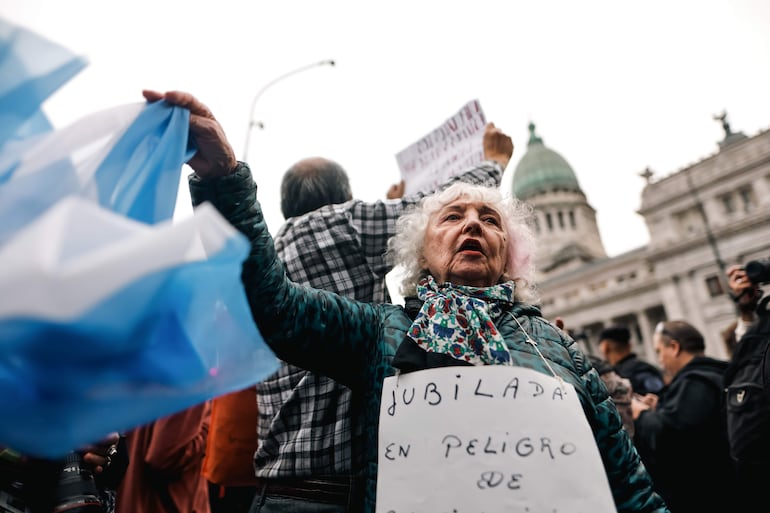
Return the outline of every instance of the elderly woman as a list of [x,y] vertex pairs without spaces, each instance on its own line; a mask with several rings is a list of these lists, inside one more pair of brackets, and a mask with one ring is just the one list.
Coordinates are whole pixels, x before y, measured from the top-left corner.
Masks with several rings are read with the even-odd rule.
[[376,305],[361,303],[327,292],[298,286],[287,280],[256,198],[256,185],[246,164],[238,162],[220,127],[208,109],[187,93],[143,92],[149,101],[164,100],[191,109],[191,132],[198,145],[198,152],[189,163],[195,172],[189,179],[193,203],[210,202],[252,242],[252,250],[244,265],[242,277],[254,318],[263,336],[280,358],[315,372],[323,373],[358,392],[366,402],[361,413],[366,433],[367,481],[364,505],[350,510],[374,512],[377,471],[378,423],[383,379],[396,373],[449,365],[515,365],[558,376],[575,387],[600,452],[618,511],[667,511],[662,499],[653,492],[650,480],[621,424],[621,420],[600,379],[574,341],[540,315],[538,308],[525,302],[533,298],[531,261],[532,237],[526,223],[526,210],[514,202],[506,202],[497,190],[459,185],[426,199],[420,209],[402,218],[400,232],[389,249],[396,262],[405,265],[406,277],[402,292],[408,298],[405,307],[389,304]]

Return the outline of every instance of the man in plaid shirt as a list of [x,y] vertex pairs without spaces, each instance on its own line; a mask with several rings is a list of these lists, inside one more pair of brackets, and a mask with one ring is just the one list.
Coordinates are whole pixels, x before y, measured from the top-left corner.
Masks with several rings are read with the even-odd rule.
[[[258,428],[259,446],[255,454],[255,467],[259,485],[250,513],[299,512],[354,512],[362,492],[354,477],[361,471],[360,427],[354,422],[362,400],[345,387],[330,379],[282,362],[278,371],[257,385],[259,417]],[[391,187],[387,197],[394,200],[369,203],[352,199],[347,173],[335,162],[320,158],[310,158],[296,163],[284,176],[281,188],[281,208],[286,221],[275,237],[275,246],[291,280],[320,289],[325,289],[362,301],[383,303],[390,301],[385,279],[391,268],[385,257],[387,241],[394,233],[397,219],[406,208],[417,204],[426,195],[421,193],[402,197],[403,185]],[[440,189],[459,181],[498,187],[513,150],[512,139],[489,123],[483,138],[485,162],[448,180]]]

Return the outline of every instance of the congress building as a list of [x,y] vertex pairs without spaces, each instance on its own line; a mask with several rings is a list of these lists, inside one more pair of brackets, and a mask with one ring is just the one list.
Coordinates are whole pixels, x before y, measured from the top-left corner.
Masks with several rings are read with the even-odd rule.
[[640,357],[656,363],[652,342],[653,327],[661,320],[685,319],[705,335],[707,355],[727,360],[728,355],[720,332],[735,319],[735,309],[728,294],[724,272],[729,265],[770,256],[770,129],[750,137],[738,132],[732,132],[724,114],[721,119],[725,135],[714,154],[667,176],[657,176],[648,170],[641,175],[646,181],[637,212],[643,217],[649,232],[649,244],[614,257],[607,257],[597,225],[595,213],[579,184],[578,176],[563,156],[547,147],[532,123],[527,150],[514,170],[512,194],[530,204],[535,211],[535,229],[538,239],[538,282],[544,316],[552,320],[559,315],[586,352],[598,354],[598,332],[609,324],[624,323],[631,329],[633,349]]

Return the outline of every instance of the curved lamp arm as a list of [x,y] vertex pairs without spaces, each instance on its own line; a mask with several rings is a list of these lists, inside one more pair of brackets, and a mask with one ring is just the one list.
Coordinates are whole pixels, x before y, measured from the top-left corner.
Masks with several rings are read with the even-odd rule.
[[328,59],[309,64],[295,69],[277,77],[265,84],[255,95],[251,103],[247,132],[242,161],[246,163],[248,155],[248,151],[252,130],[254,126],[259,126],[259,128],[265,128],[262,122],[254,120],[254,111],[257,101],[265,91],[278,82],[293,75],[312,68],[325,65],[335,66],[335,60]]

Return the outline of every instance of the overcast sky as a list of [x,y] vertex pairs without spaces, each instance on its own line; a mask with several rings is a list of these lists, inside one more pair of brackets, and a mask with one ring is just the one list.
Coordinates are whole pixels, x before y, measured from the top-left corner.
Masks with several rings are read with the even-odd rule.
[[[265,125],[251,133],[248,158],[259,186],[259,196],[273,234],[282,221],[278,199],[281,174],[295,161],[312,155],[335,159],[348,170],[355,195],[368,201],[383,197],[389,185],[399,180],[395,154],[439,125],[469,100],[478,98],[488,118],[513,137],[516,151],[503,179],[507,191],[517,163],[526,151],[528,122],[533,121],[547,146],[559,152],[571,164],[597,216],[606,250],[613,256],[645,244],[649,234],[637,210],[644,181],[637,174],[648,165],[660,178],[712,154],[724,132],[712,116],[726,109],[731,127],[750,136],[770,127],[770,4],[767,0],[619,1],[432,1],[398,0],[378,3],[355,1],[174,1],[0,0],[0,15],[37,32],[88,58],[90,65],[56,93],[44,106],[55,126],[65,126],[85,114],[124,103],[140,101],[142,88],[187,90],[210,107],[224,127],[240,159],[243,154],[251,104],[256,92],[278,76],[325,59],[334,59],[337,65],[312,67],[269,86],[256,103],[254,117]],[[176,215],[190,215],[189,196],[183,179]]]

